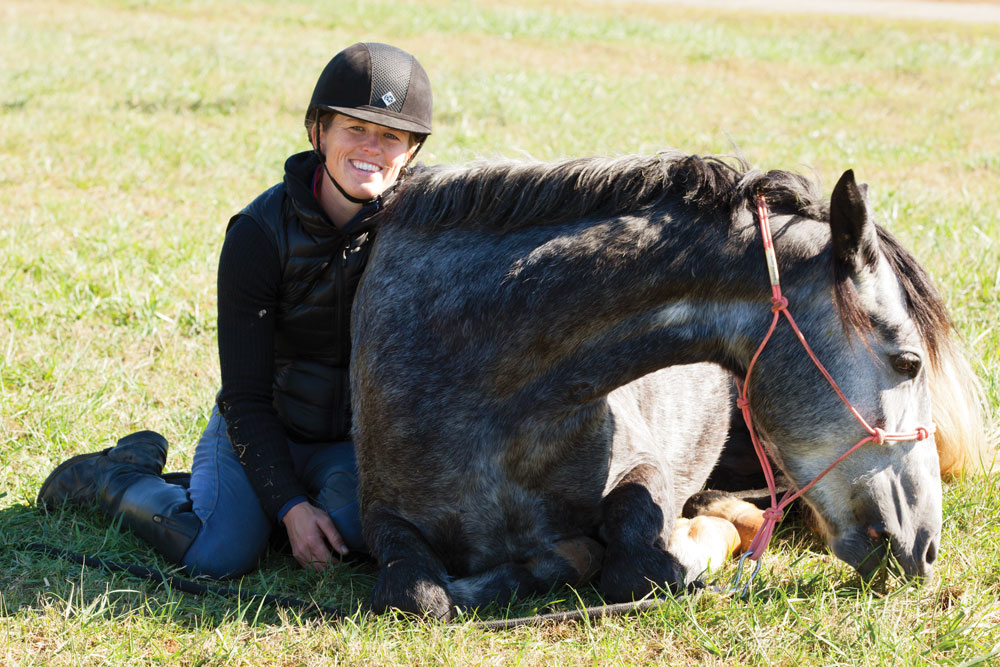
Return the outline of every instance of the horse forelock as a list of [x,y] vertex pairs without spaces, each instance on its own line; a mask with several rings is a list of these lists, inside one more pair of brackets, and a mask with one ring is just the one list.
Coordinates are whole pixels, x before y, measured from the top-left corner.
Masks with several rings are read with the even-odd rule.
[[877,225],[881,251],[894,272],[904,292],[908,311],[927,347],[931,363],[937,365],[940,359],[941,351],[953,327],[943,300],[929,276],[907,249],[903,247],[891,233]]
[[[952,325],[943,301],[928,275],[912,255],[883,227],[876,225],[879,248],[902,288],[908,313],[927,348],[931,363],[937,365],[941,355],[941,349],[950,333]],[[852,331],[864,338],[873,329],[870,317],[861,304],[858,294],[851,279],[854,269],[845,265],[836,258],[832,258],[833,266],[835,303],[846,332]]]
[[[887,261],[903,290],[908,312],[927,347],[931,363],[937,364],[952,327],[945,305],[929,276],[912,255],[894,236],[880,225],[876,225],[880,251]],[[775,212],[802,215],[814,220],[830,223],[829,202],[820,192],[816,183],[794,173],[781,171],[772,171],[761,176],[759,181],[748,185],[748,197],[750,188],[765,195],[768,207]],[[865,334],[871,331],[871,322],[868,314],[863,308],[851,278],[855,268],[844,264],[831,254],[835,301],[840,318],[846,331]],[[864,259],[870,268],[875,268],[878,257]]]

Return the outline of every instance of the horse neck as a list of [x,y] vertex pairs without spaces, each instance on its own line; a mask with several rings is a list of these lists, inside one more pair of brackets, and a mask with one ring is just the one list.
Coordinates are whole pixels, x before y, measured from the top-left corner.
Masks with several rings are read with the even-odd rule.
[[732,225],[665,217],[651,220],[621,219],[555,237],[518,262],[509,276],[508,294],[530,294],[534,308],[521,302],[508,310],[514,319],[509,361],[501,365],[511,378],[521,378],[520,387],[576,387],[569,399],[574,402],[597,397],[664,366],[710,361],[741,372],[766,321],[768,297],[766,271],[761,252],[751,246],[756,238],[749,215]]

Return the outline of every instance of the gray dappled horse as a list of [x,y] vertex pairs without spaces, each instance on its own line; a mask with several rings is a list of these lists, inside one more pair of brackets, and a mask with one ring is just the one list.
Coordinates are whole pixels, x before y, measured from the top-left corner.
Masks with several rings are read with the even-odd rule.
[[[785,296],[810,345],[869,424],[900,432],[931,424],[927,371],[949,327],[941,302],[918,265],[873,219],[865,188],[845,172],[827,204],[805,178],[782,171],[763,173],[715,159],[668,153],[653,156],[578,159],[549,164],[506,162],[420,170],[410,176],[386,209],[353,315],[352,385],[365,538],[381,568],[371,601],[377,612],[391,607],[449,618],[457,607],[471,607],[584,579],[600,567],[599,589],[608,600],[642,598],[657,584],[680,589],[698,575],[665,547],[684,501],[700,488],[719,455],[728,428],[733,374],[742,376],[771,319],[770,292],[753,202],[758,191],[767,198]],[[875,566],[867,556],[880,542],[887,545],[908,576],[927,575],[934,561],[941,527],[941,488],[934,440],[863,446],[805,494],[835,555],[868,575]],[[800,487],[866,434],[815,369],[788,327],[780,326],[749,381],[753,417],[774,461]]]

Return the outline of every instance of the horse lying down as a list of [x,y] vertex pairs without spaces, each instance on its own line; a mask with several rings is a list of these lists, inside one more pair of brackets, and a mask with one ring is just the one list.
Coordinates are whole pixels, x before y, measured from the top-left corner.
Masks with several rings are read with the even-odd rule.
[[[846,172],[827,203],[808,180],[785,171],[763,173],[716,159],[669,153],[646,157],[576,159],[552,164],[506,162],[420,170],[410,176],[386,208],[353,315],[352,389],[365,539],[380,567],[371,605],[449,618],[458,610],[583,581],[599,572],[598,588],[608,601],[637,600],[659,586],[681,591],[701,574],[709,557],[682,547],[691,534],[708,533],[702,520],[675,533],[682,507],[702,486],[722,451],[729,423],[733,375],[743,377],[772,317],[768,277],[755,220],[755,196],[763,194],[769,208],[782,281],[797,322],[820,359],[867,422],[887,431],[906,431],[932,424],[928,373],[948,356],[950,327],[941,301],[912,257],[873,221],[866,188]],[[832,552],[867,576],[877,567],[872,551],[888,550],[909,577],[927,576],[935,560],[942,522],[939,459],[933,439],[863,446],[804,495]],[[752,416],[769,454],[794,486],[804,485],[866,433],[818,373],[790,329],[779,327],[749,378]],[[731,532],[722,552],[739,541]]]

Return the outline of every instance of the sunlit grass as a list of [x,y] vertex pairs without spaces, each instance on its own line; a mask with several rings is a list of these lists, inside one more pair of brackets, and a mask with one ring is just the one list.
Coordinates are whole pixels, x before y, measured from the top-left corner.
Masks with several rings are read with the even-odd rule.
[[[938,577],[921,588],[890,578],[867,588],[800,525],[783,528],[748,601],[708,594],[676,600],[642,616],[496,633],[363,615],[375,570],[362,562],[319,575],[299,570],[288,556],[273,553],[241,586],[309,599],[358,615],[338,625],[252,603],[184,596],[139,580],[40,557],[15,546],[31,539],[134,562],[170,565],[94,513],[45,514],[33,506],[38,486],[55,464],[70,455],[107,446],[132,429],[156,428],[172,442],[168,470],[186,469],[218,386],[215,332],[215,266],[227,220],[256,194],[279,179],[286,155],[307,148],[301,115],[316,77],[330,55],[355,40],[388,40],[417,54],[435,82],[435,132],[420,158],[433,164],[504,155],[550,159],[571,155],[649,152],[670,146],[698,154],[741,153],[757,166],[813,173],[829,188],[847,167],[870,184],[879,215],[936,278],[987,392],[994,419],[1000,405],[1000,127],[996,122],[1000,81],[1000,31],[996,26],[934,25],[893,20],[752,14],[619,2],[419,2],[33,1],[10,0],[0,7],[0,510],[0,665],[85,664],[770,664],[964,664],[1000,658],[1000,503],[996,480],[970,479],[948,486]],[[484,614],[493,617],[575,607],[575,592],[562,590]],[[588,587],[578,593],[590,605],[598,598]]]

